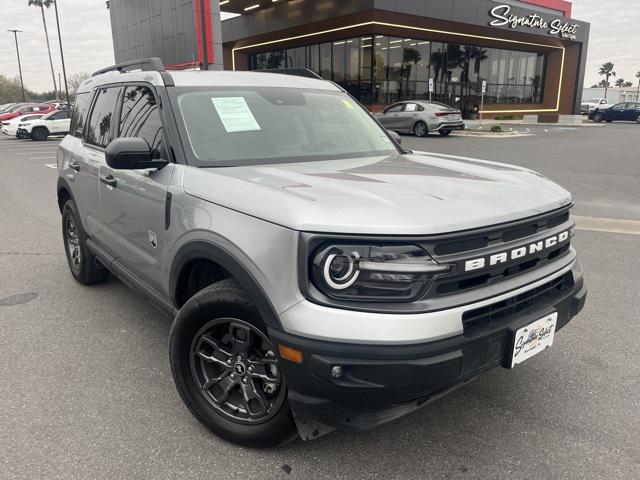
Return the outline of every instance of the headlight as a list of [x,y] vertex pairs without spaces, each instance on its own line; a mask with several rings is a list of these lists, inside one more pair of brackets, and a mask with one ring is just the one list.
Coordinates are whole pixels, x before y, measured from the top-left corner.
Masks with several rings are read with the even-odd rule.
[[448,273],[452,266],[438,264],[423,250],[419,246],[377,245],[331,245],[318,248],[312,255],[310,273],[311,281],[318,290],[327,296],[337,300],[389,302],[411,302],[424,295],[435,275]]

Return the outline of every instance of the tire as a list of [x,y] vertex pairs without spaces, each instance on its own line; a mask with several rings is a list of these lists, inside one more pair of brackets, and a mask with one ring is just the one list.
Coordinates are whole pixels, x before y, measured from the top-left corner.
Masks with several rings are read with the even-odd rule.
[[103,282],[108,278],[109,274],[108,270],[100,264],[90,251],[86,243],[87,236],[83,228],[74,201],[70,199],[63,205],[62,218],[62,229],[65,251],[70,271],[77,282],[84,285],[89,285]]
[[451,130],[440,130],[439,133],[440,135],[445,137],[450,135],[451,134]]
[[606,120],[606,123],[612,123],[612,120]]
[[424,137],[428,136],[429,130],[428,132],[428,127],[426,123],[422,121],[418,121],[414,126],[413,130],[414,134],[418,137]]
[[[292,414],[288,404],[286,386],[281,375],[275,349],[266,335],[267,330],[256,308],[243,288],[233,278],[216,283],[202,290],[187,301],[178,314],[172,326],[169,340],[171,368],[178,392],[193,415],[214,434],[232,443],[254,447],[271,447],[281,445],[295,438],[297,434]],[[271,379],[273,383],[267,382],[259,376]],[[246,338],[252,339],[247,348]]]
[[41,128],[35,128],[32,130],[31,137],[34,141],[46,141],[49,135],[48,131],[44,128],[40,127]]
[[593,117],[593,121],[596,123],[601,123],[604,119],[604,117],[602,113],[595,113]]
[[639,114],[636,119],[636,123],[640,124],[640,114]]

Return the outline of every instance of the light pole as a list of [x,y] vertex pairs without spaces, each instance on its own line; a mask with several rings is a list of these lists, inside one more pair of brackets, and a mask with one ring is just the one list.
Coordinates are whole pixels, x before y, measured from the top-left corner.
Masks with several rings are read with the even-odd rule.
[[70,104],[66,72],[64,57],[60,28],[58,10],[57,5],[57,1],[54,1],[54,5],[56,18],[57,29],[58,33],[59,43],[61,55],[62,67],[64,80],[67,105],[70,109]]
[[208,70],[208,51],[207,44],[206,23],[207,21],[205,13],[205,0],[200,0],[200,12],[201,30],[202,52],[202,70]]
[[22,99],[24,103],[25,101],[25,95],[23,82],[23,78],[21,68],[20,56],[19,51],[18,44],[17,33],[22,33],[22,31],[15,29],[11,29],[6,31],[11,32],[15,35],[14,36],[16,45],[16,49],[19,69],[20,78],[22,94]]

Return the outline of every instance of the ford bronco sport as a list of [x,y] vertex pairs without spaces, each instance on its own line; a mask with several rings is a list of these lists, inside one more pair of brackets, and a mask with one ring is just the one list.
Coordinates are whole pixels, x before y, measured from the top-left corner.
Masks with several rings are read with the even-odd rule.
[[243,445],[278,445],[296,436],[311,439],[335,429],[362,431],[405,414],[496,366],[511,368],[552,345],[554,334],[582,309],[586,295],[581,266],[572,245],[571,196],[567,191],[532,171],[510,165],[447,155],[408,152],[338,85],[320,79],[273,73],[225,72],[166,72],[158,58],[124,64],[97,72],[79,87],[70,130],[58,148],[58,195],[65,249],[71,273],[80,284],[96,284],[112,273],[174,319],[169,342],[170,363],[179,394],[195,417],[218,436]]

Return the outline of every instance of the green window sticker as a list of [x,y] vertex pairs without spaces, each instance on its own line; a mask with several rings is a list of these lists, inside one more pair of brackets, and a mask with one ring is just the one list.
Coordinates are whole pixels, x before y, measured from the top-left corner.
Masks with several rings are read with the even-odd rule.
[[228,133],[251,131],[258,131],[262,129],[253,115],[244,97],[220,97],[211,99],[218,114],[225,128]]

